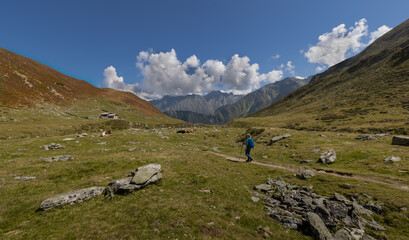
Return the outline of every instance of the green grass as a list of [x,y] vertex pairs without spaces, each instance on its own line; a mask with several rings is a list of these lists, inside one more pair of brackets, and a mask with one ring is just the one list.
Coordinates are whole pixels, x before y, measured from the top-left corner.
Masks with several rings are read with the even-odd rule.
[[[0,178],[4,178],[5,186],[0,189],[0,238],[5,239],[195,239],[262,239],[262,235],[256,231],[259,225],[268,228],[273,232],[272,239],[311,239],[299,232],[285,228],[265,215],[262,202],[251,202],[252,188],[270,178],[281,176],[287,181],[300,185],[312,185],[318,194],[331,196],[335,191],[350,196],[366,193],[385,203],[386,214],[379,216],[379,221],[389,229],[379,235],[391,239],[405,239],[408,233],[409,219],[408,213],[398,211],[401,207],[409,206],[409,192],[383,185],[320,174],[308,180],[299,180],[293,173],[257,165],[231,162],[201,150],[209,150],[216,146],[223,153],[235,156],[240,154],[236,140],[246,132],[246,128],[230,128],[210,127],[200,129],[194,134],[177,134],[175,129],[127,129],[114,131],[111,136],[103,138],[92,132],[86,138],[77,138],[80,142],[62,142],[62,138],[73,137],[77,134],[21,139],[0,140]],[[254,153],[255,159],[267,162],[334,170],[383,179],[402,184],[409,184],[409,174],[398,173],[398,169],[409,169],[405,156],[409,156],[408,148],[389,145],[392,137],[387,137],[365,142],[354,139],[354,133],[347,137],[339,136],[334,132],[313,132],[282,129],[266,129],[263,133],[255,137],[257,143]],[[129,172],[147,163],[158,163],[162,165],[163,179],[157,183],[137,192],[123,196],[117,196],[111,201],[100,196],[85,202],[44,212],[36,212],[42,200],[55,195],[92,186],[105,186],[112,180],[126,177]],[[303,159],[317,159],[322,151],[336,149],[338,157],[335,163],[327,166],[313,162],[305,165],[298,163]],[[75,161],[45,163],[38,158],[66,154],[74,155]],[[261,142],[281,133],[291,133],[293,137],[266,147]],[[46,151],[38,147],[52,142],[64,144],[66,148],[53,151]],[[386,164],[382,160],[390,155],[396,155],[404,158],[400,163]],[[13,176],[36,176],[35,180],[25,181],[15,180]],[[203,193],[198,190],[212,190],[214,193]],[[170,139],[160,139],[161,135],[167,135]],[[322,149],[317,153],[311,151],[316,148]],[[343,187],[345,183],[352,184],[347,188]],[[108,143],[98,146],[99,141]],[[129,144],[130,140],[139,144]],[[105,153],[102,149],[112,149]],[[56,129],[49,127],[51,133]],[[290,146],[284,148],[286,142]],[[127,150],[136,147],[134,151]]]

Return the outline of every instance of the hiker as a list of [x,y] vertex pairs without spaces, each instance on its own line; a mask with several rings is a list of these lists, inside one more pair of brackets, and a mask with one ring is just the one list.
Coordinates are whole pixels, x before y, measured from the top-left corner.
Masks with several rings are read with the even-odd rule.
[[253,147],[254,149],[254,140],[252,139],[250,134],[248,134],[246,135],[246,139],[245,143],[242,144],[247,146],[246,147],[245,152],[247,157],[248,157],[246,161],[246,162],[250,162],[253,161],[253,160],[250,155],[250,152]]

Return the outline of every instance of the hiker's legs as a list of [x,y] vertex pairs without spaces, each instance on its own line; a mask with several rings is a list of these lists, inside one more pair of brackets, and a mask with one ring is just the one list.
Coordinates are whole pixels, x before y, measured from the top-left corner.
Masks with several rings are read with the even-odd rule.
[[245,151],[247,158],[248,156],[247,161],[249,161],[253,160],[250,155],[250,152],[251,148],[247,147]]

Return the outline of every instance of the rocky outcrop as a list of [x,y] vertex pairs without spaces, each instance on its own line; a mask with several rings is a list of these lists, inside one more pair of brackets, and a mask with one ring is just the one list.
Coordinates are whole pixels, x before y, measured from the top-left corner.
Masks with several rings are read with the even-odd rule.
[[45,211],[53,208],[68,204],[73,205],[73,204],[87,200],[103,193],[104,189],[103,187],[92,187],[90,188],[82,189],[62,194],[49,198],[43,201],[40,206],[40,209]]
[[396,145],[409,146],[409,137],[401,136],[394,136],[392,140],[392,145]]
[[321,155],[318,161],[319,162],[321,162],[325,164],[332,164],[336,159],[336,152],[333,150],[329,150],[331,151],[328,151]]
[[161,165],[157,164],[150,164],[145,166],[137,168],[135,171],[131,172],[131,177],[123,178],[124,179],[115,180],[109,183],[108,187],[112,190],[113,193],[118,194],[124,194],[132,192],[140,189],[144,187],[149,184],[156,182],[162,178],[162,174],[160,173],[161,169]]
[[[379,214],[382,212],[381,204],[368,201],[371,196],[361,196],[349,199],[342,195],[337,193],[332,197],[321,196],[313,192],[312,187],[308,187],[304,186],[300,188],[285,181],[279,177],[275,180],[267,179],[266,183],[255,186],[254,189],[265,193],[266,195],[257,193],[259,198],[265,200],[267,215],[280,222],[283,226],[311,234],[316,239],[352,239],[359,232],[359,236],[363,236],[368,228],[374,231],[382,231],[386,229],[374,220],[372,210]],[[359,199],[368,202],[363,206],[359,204]],[[330,231],[339,230],[333,235]]]
[[281,140],[291,137],[291,134],[282,134],[284,135],[274,136],[274,137],[270,139],[269,145],[270,145]]

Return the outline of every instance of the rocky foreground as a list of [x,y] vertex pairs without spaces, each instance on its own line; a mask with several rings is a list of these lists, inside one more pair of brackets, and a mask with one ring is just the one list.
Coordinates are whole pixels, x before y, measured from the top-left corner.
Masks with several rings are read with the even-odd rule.
[[[283,226],[301,231],[306,234],[314,237],[314,239],[325,240],[333,239],[337,240],[352,239],[364,239],[369,240],[374,238],[369,235],[367,230],[370,229],[372,234],[377,231],[382,231],[387,229],[377,223],[373,217],[374,212],[378,214],[382,214],[382,204],[373,202],[372,196],[364,196],[348,199],[342,195],[337,193],[331,198],[319,195],[314,193],[311,187],[299,187],[286,182],[280,177],[275,180],[267,179],[266,183],[255,186],[254,189],[262,192],[267,195],[260,195],[265,199],[266,203],[265,209],[270,217],[280,222]],[[366,202],[362,206],[360,202]]]

